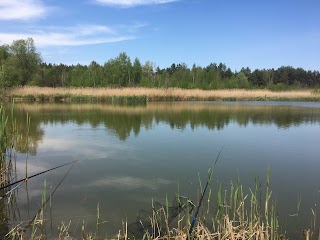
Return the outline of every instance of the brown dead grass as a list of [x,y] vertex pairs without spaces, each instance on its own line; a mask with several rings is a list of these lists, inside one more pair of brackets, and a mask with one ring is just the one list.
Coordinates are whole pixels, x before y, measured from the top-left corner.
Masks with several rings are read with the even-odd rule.
[[248,100],[283,100],[285,99],[290,100],[307,99],[320,100],[320,94],[313,93],[311,90],[287,91],[279,92],[274,92],[267,90],[245,90],[241,89],[221,90],[209,90],[191,89],[191,90],[175,88],[162,89],[150,88],[119,88],[115,89],[109,88],[59,88],[37,87],[22,87],[11,89],[8,93],[9,96],[17,97],[38,96],[44,96],[51,97],[59,95],[66,96],[91,96],[99,98],[100,97],[112,97],[117,96],[121,97],[132,96],[147,96],[149,102],[164,99],[171,99],[184,101],[185,100],[226,100],[230,99],[239,101]]

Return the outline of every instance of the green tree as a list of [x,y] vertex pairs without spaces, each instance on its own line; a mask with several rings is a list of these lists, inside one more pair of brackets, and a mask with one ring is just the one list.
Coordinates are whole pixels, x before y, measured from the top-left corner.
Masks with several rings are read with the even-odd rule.
[[141,81],[142,77],[142,66],[138,58],[135,58],[132,69],[132,83],[135,85],[139,85]]
[[144,85],[150,87],[154,87],[155,83],[155,75],[154,73],[155,65],[154,63],[150,61],[146,61],[142,68],[143,76]]
[[114,59],[111,59],[104,65],[105,71],[107,78],[112,85],[123,86],[131,85],[132,66],[130,58],[129,58],[125,52],[123,52],[119,54],[119,56]]
[[23,86],[27,84],[31,79],[33,74],[36,72],[37,68],[41,62],[41,58],[40,54],[36,52],[36,48],[34,42],[32,38],[28,38],[25,40],[21,39],[19,40],[13,41],[9,48],[10,52],[10,56],[8,59],[10,64],[15,70],[18,77],[17,82]]
[[222,70],[220,70],[225,68],[225,65],[224,65],[220,63],[218,68],[216,64],[212,64],[211,62],[211,64],[207,66],[203,72],[203,76],[201,84],[201,88],[204,89],[219,89],[222,84],[222,78],[221,74]]
[[87,66],[82,66],[84,65],[77,64],[77,65],[73,67],[69,74],[70,76],[69,82],[70,86],[81,87],[88,86],[89,73],[88,68]]
[[14,64],[11,58],[8,59],[2,63],[1,67],[0,76],[0,86],[3,87],[11,87],[15,86],[19,84],[18,80],[19,78],[19,73],[16,69]]
[[272,70],[267,70],[263,69],[262,72],[262,76],[263,82],[264,82],[266,86],[271,86],[273,83],[274,71]]
[[251,74],[251,69],[247,67],[247,68],[242,67],[240,71],[241,72],[243,72],[246,77],[249,78]]
[[281,66],[283,67],[280,67],[277,71],[277,81],[278,79],[277,83],[279,83],[288,84],[289,82],[289,73],[288,75],[289,71],[288,72],[289,68],[287,67]]
[[98,63],[94,61],[92,61],[88,67],[89,71],[89,81],[91,86],[89,87],[96,87],[97,83],[98,75],[98,71],[99,67],[100,67]]
[[9,50],[9,46],[7,45],[4,45],[0,46],[0,64],[2,64],[10,55]]
[[244,72],[240,71],[240,72],[236,74],[236,87],[240,88],[244,88],[245,89],[249,87],[249,83],[248,78],[245,74]]
[[37,71],[37,72],[34,77],[32,82],[29,82],[29,84],[33,84],[44,87],[44,86],[51,87],[59,87],[66,86],[67,82],[68,74],[68,68],[66,65],[62,64],[58,65],[54,64],[48,64],[48,66],[45,62],[45,64],[41,64]]
[[0,47],[0,86],[5,87],[6,87],[8,83],[6,77],[8,69],[7,66],[7,59],[8,59],[10,55],[9,50],[9,46],[7,45],[3,45],[1,46]]
[[188,87],[191,88],[195,88],[200,85],[198,84],[201,83],[203,80],[203,72],[204,72],[202,68],[203,67],[197,66],[194,64],[193,63],[192,72],[192,84]]
[[176,70],[174,72],[171,77],[172,78],[173,86],[183,88],[187,88],[190,86],[188,85],[192,83],[192,74],[190,71],[190,70],[185,63],[181,63],[176,66]]

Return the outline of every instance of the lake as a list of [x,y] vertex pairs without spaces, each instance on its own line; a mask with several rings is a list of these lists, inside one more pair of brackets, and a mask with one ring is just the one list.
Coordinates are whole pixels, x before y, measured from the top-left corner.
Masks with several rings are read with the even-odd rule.
[[[197,203],[199,198],[199,178],[204,186],[207,180],[208,172],[221,150],[215,169],[211,187],[214,192],[220,183],[225,190],[239,177],[246,192],[255,187],[255,177],[259,177],[264,189],[267,171],[270,167],[272,199],[276,203],[282,231],[286,231],[289,236],[300,234],[303,229],[309,228],[312,215],[311,208],[318,210],[320,183],[319,171],[320,167],[320,103],[270,102],[178,102],[174,103],[150,103],[146,105],[124,106],[101,104],[38,104],[16,103],[14,110],[18,126],[24,126],[28,114],[31,119],[28,141],[28,176],[74,160],[79,160],[53,196],[51,211],[55,224],[71,221],[69,235],[80,236],[83,219],[94,232],[98,203],[99,207],[102,235],[114,236],[122,227],[122,221],[134,222],[139,210],[148,208],[153,200],[165,203],[167,198],[171,202],[177,192]],[[17,202],[21,214],[14,221],[31,219],[40,207],[44,181],[46,180],[46,189],[52,191],[71,166],[66,166],[28,180],[28,192],[24,186],[19,188]],[[23,177],[25,173],[26,154],[22,143],[17,158],[18,175]],[[215,204],[216,198],[210,201]],[[301,205],[296,208],[301,199]]]

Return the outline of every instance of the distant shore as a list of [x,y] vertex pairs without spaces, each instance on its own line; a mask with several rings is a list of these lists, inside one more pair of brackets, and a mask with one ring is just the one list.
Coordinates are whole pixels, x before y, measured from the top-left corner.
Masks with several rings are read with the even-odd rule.
[[122,102],[126,103],[143,102],[170,101],[309,101],[320,102],[320,92],[312,90],[273,91],[262,89],[249,90],[239,89],[208,90],[192,89],[168,88],[61,88],[35,87],[29,86],[1,90],[2,99],[8,100],[13,99],[17,101],[54,102]]

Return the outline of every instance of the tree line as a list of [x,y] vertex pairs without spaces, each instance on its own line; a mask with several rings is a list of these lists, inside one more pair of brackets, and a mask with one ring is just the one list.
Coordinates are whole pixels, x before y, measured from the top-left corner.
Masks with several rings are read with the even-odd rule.
[[163,88],[170,87],[175,87],[191,89],[195,88],[204,89],[219,89],[242,88],[248,89],[257,88],[267,88],[275,90],[280,90],[300,88],[312,88],[320,86],[320,75],[319,71],[308,71],[301,68],[296,68],[289,66],[283,66],[277,69],[259,69],[251,70],[249,67],[243,68],[239,71],[233,71],[223,63],[212,63],[205,67],[198,66],[194,64],[190,67],[183,63],[178,64],[174,63],[169,67],[165,68],[161,68],[152,62],[148,61],[142,64],[137,57],[132,61],[128,55],[124,52],[120,53],[117,57],[110,59],[102,65],[94,61],[87,65],[71,65],[46,63],[42,61],[41,54],[37,52],[34,42],[32,38],[15,40],[11,45],[4,45],[0,46],[0,87],[9,87],[31,85],[53,87],[155,87]]

